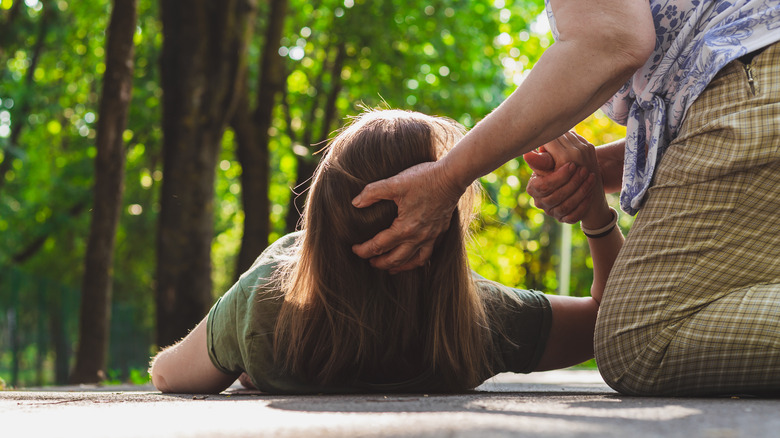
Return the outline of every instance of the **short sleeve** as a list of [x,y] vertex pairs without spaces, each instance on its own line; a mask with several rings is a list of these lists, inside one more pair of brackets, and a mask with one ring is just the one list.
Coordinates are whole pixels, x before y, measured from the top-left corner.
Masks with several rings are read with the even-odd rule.
[[272,335],[282,298],[276,291],[268,289],[269,281],[282,258],[288,257],[297,235],[296,233],[281,238],[267,248],[258,258],[250,269],[241,276],[238,282],[234,285],[214,304],[209,313],[207,323],[207,346],[210,359],[217,368],[226,373],[233,374],[247,372],[255,383],[263,380],[262,374],[269,372],[273,367],[272,358],[273,339]]
[[302,233],[293,233],[281,238],[268,247],[258,258],[250,269],[242,275],[238,282],[216,302],[209,313],[207,325],[207,343],[209,356],[215,367],[228,374],[238,374],[246,372],[255,387],[264,392],[280,393],[311,392],[310,388],[285,373],[277,367],[273,355],[275,326],[283,301],[282,293],[274,288],[271,279],[282,260],[288,259],[294,254],[295,242]]
[[217,369],[228,374],[239,374],[244,371],[243,361],[240,353],[237,322],[237,315],[245,312],[245,308],[241,304],[246,301],[245,292],[241,287],[241,283],[237,282],[231,289],[218,299],[209,312],[207,322],[207,344],[209,357]]
[[495,282],[489,281],[475,275],[477,285],[487,297],[486,306],[492,334],[492,374],[503,372],[529,373],[535,370],[546,348],[552,320],[551,304],[543,292],[512,288]]

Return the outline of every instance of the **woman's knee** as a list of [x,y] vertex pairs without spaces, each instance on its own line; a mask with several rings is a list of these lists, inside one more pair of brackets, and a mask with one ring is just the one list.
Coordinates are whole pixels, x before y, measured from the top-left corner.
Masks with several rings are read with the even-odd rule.
[[601,322],[597,324],[594,342],[595,358],[600,372],[605,382],[612,388],[621,393],[629,395],[660,395],[668,390],[660,378],[663,371],[663,365],[653,346],[655,339],[650,329],[644,328],[620,329],[613,325]]

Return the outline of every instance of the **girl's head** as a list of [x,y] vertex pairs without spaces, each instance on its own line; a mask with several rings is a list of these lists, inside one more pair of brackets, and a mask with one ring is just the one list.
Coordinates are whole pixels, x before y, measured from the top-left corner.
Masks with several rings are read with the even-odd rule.
[[397,213],[394,202],[383,201],[366,208],[356,209],[350,202],[368,183],[390,177],[416,164],[438,160],[463,136],[464,129],[452,120],[397,110],[377,110],[363,113],[331,141],[313,179],[302,222],[304,233],[298,248],[298,257],[286,267],[281,283],[285,298],[276,328],[275,354],[289,371],[316,384],[359,385],[363,383],[392,383],[413,380],[422,375],[435,375],[437,379],[426,379],[430,390],[456,390],[476,386],[486,371],[484,341],[486,335],[484,310],[471,278],[464,243],[473,208],[474,190],[469,188],[455,212],[449,229],[438,241],[431,260],[423,267],[394,275],[376,269],[352,252],[351,247],[369,239],[392,223]]

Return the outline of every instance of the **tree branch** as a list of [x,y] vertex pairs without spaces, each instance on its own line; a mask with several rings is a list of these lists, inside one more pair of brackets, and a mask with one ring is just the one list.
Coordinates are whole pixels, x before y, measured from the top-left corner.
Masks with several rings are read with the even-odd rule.
[[[54,9],[46,6],[46,3],[42,3],[43,11],[38,34],[36,42],[34,46],[32,58],[25,77],[24,86],[24,90],[31,90],[34,83],[34,74],[42,52],[44,47],[44,43],[48,29],[49,21]],[[14,155],[18,154],[15,149],[19,150],[18,142],[22,129],[25,126],[17,120],[12,127],[8,145],[3,152],[3,160],[0,164],[0,191],[6,180],[5,176],[10,171],[13,161]],[[18,114],[24,115],[29,111],[30,103],[29,93],[25,93],[23,99],[18,108]],[[21,3],[16,1],[14,4]]]
[[[58,230],[61,223],[60,216],[52,216],[49,222],[42,227],[45,231],[22,249],[13,255],[11,259],[14,264],[22,264],[38,252],[43,246],[46,241]],[[81,214],[87,205],[89,201],[81,200],[69,208],[66,215],[67,218],[74,218]]]

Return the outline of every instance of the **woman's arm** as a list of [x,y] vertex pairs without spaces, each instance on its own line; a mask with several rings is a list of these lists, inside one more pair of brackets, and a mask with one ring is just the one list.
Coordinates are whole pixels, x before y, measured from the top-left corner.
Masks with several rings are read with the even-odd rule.
[[587,2],[575,0],[552,0],[551,4],[559,32],[559,38],[542,56],[522,84],[495,110],[470,131],[454,150],[440,161],[460,187],[465,188],[473,180],[492,171],[507,161],[559,137],[596,110],[614,94],[646,60],[652,52],[655,42],[655,31],[647,0],[602,0]]
[[510,97],[466,135],[450,153],[436,163],[427,163],[393,178],[369,184],[353,202],[356,207],[366,207],[382,199],[392,199],[399,207],[398,217],[389,229],[381,232],[371,240],[353,248],[356,255],[372,259],[373,266],[394,270],[410,269],[423,263],[431,253],[436,237],[448,226],[451,213],[464,190],[475,179],[497,168],[507,161],[558,137],[595,110],[617,91],[638,68],[642,66],[654,48],[655,32],[647,0],[551,0],[560,38],[541,57],[529,75]]
[[184,339],[158,353],[153,360],[149,371],[154,385],[157,389],[165,393],[218,393],[230,386],[238,376],[223,373],[214,366],[209,357],[207,348],[207,318],[204,318]]

